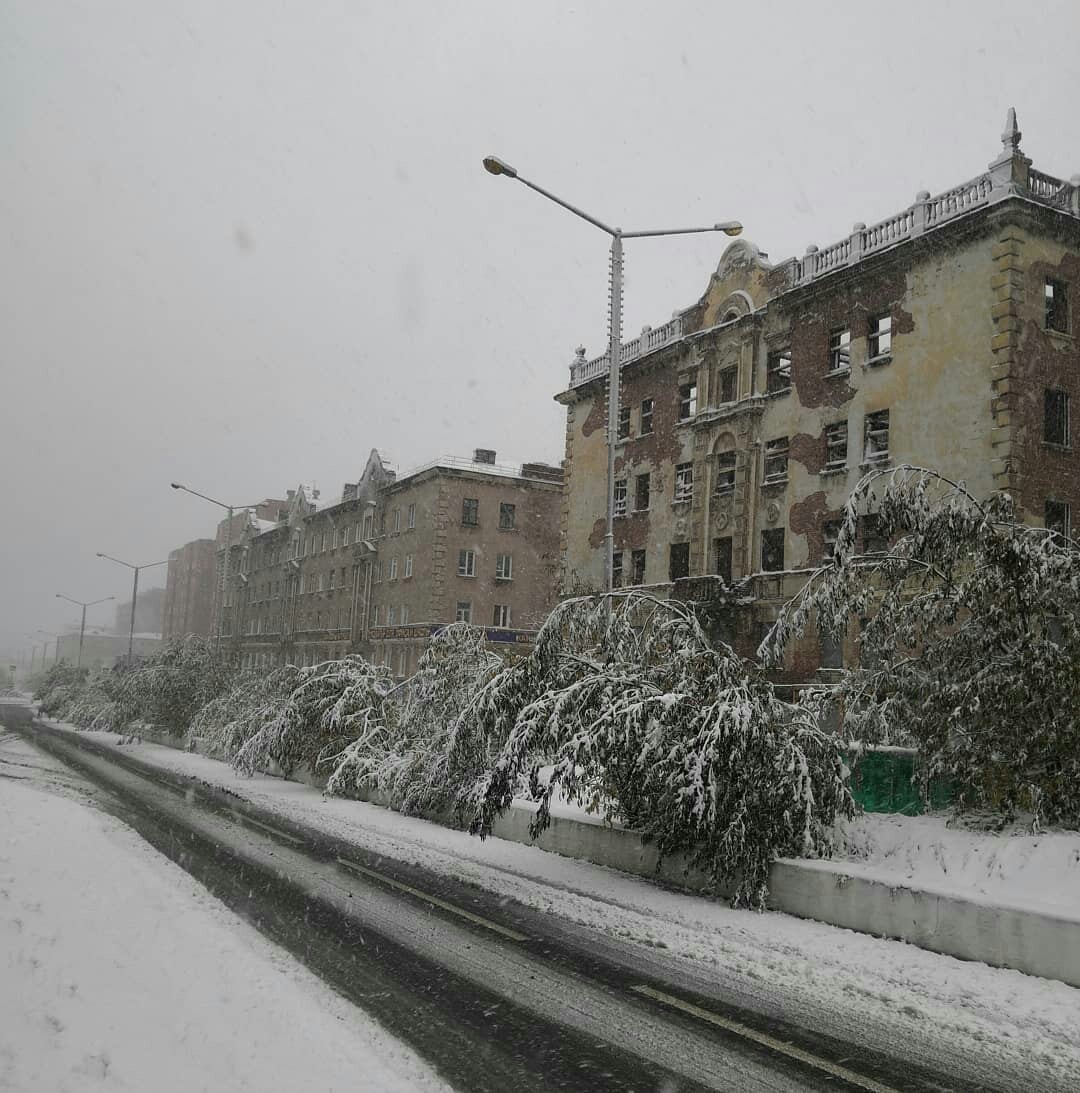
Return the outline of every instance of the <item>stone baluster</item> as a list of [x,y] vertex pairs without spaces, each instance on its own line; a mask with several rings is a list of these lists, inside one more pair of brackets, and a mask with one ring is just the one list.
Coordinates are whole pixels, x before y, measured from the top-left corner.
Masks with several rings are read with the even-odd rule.
[[862,259],[863,253],[864,234],[866,226],[864,222],[856,222],[853,226],[850,241],[847,265],[853,265]]
[[802,281],[808,281],[813,280],[816,274],[816,257],[819,249],[816,244],[811,243],[807,246],[803,262],[803,272]]
[[928,206],[930,195],[929,191],[921,190],[916,195],[912,211],[911,235],[915,236],[923,234],[927,228]]

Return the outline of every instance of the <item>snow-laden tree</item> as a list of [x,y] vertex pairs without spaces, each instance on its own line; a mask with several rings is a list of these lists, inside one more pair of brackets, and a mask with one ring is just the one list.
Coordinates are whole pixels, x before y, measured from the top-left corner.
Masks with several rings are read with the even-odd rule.
[[41,710],[45,714],[63,719],[69,709],[80,697],[86,687],[86,672],[78,668],[65,659],[53,663],[47,668],[35,674],[30,683],[31,691]]
[[483,630],[465,623],[454,623],[433,636],[419,660],[416,674],[394,692],[395,714],[359,736],[341,752],[327,788],[330,793],[348,794],[371,787],[386,791],[403,812],[442,813],[458,809],[462,790],[470,788],[492,757],[488,753],[459,746],[456,730],[461,713],[468,707],[477,692],[498,672],[505,662],[487,647]]
[[[769,682],[722,643],[712,644],[690,606],[633,590],[599,598],[564,601],[548,618],[529,657],[503,670],[484,688],[456,726],[457,746],[480,751],[501,744],[495,761],[472,789],[472,831],[486,836],[527,775],[539,807],[532,826],[534,837],[549,824],[552,795],[559,789],[570,800],[629,824],[653,841],[662,855],[682,853],[716,883],[734,881],[736,903],[760,907],[765,902],[769,865],[779,855],[821,856],[831,852],[831,829],[837,815],[854,815],[846,768],[835,739],[819,729],[807,712],[778,701]],[[544,765],[554,766],[546,783],[539,775]]]
[[81,728],[102,731],[123,731],[128,724],[137,717],[138,711],[130,694],[129,683],[133,672],[119,667],[91,675],[64,713],[64,719]]
[[198,711],[207,703],[226,691],[236,678],[236,672],[210,639],[190,635],[170,642],[132,671],[126,682],[126,694],[135,708],[139,719],[176,735],[184,733]]
[[314,770],[320,763],[340,754],[347,745],[370,736],[383,734],[388,710],[387,697],[394,686],[389,667],[374,665],[357,654],[325,662],[310,667],[291,670],[297,673],[295,686],[282,702],[267,702],[257,728],[236,751],[232,761],[237,770],[248,775],[267,769],[272,761],[287,775],[303,764]]
[[300,681],[301,670],[291,664],[266,672],[246,671],[231,688],[202,707],[191,722],[190,738],[200,741],[206,754],[231,761],[242,746],[262,728],[273,720]]
[[[1001,493],[980,501],[961,484],[922,468],[904,466],[867,475],[851,493],[832,562],[816,572],[784,612],[761,648],[765,657],[778,662],[786,645],[812,623],[838,636],[861,623],[861,665],[845,672],[833,696],[847,736],[863,742],[915,741],[922,752],[924,776],[952,779],[960,795],[959,804],[1032,810],[1036,822],[1080,823],[1080,553],[1074,543],[1057,532],[1016,521],[1010,499]],[[860,516],[876,515],[876,537],[891,546],[872,554],[858,552]]]

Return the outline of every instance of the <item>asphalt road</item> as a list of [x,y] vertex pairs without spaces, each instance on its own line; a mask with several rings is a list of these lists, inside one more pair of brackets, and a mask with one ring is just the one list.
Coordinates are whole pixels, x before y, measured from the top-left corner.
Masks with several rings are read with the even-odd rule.
[[[35,724],[27,707],[0,704],[0,720],[56,759],[42,776],[76,789],[123,820],[227,904],[421,1054],[456,1089],[472,1091],[593,1090],[869,1090],[873,1092],[976,1089],[810,1032],[798,1025],[731,1007],[623,961],[609,947],[602,952],[575,938],[550,917],[407,863],[378,859],[349,844],[259,813],[226,793],[167,772],[152,773],[118,749]],[[0,740],[0,777],[5,774]]]

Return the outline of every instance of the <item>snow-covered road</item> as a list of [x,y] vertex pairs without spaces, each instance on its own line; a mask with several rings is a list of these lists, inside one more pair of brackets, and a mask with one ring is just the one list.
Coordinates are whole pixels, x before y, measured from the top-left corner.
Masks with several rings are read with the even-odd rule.
[[125,825],[88,803],[95,791],[19,738],[5,732],[0,738],[0,1089],[29,1093],[92,1090],[142,1091],[335,1090],[440,1091],[449,1088],[412,1052],[293,959],[227,910],[188,874],[155,851]]

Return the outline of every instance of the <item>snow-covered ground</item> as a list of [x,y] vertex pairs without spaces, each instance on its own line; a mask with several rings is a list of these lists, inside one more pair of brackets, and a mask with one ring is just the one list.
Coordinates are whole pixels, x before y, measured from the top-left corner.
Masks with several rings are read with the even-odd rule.
[[414,1053],[225,908],[190,877],[117,820],[74,800],[7,777],[0,779],[0,1089],[31,1093],[95,1090],[162,1091],[309,1090],[444,1090],[448,1088]]
[[[826,1032],[931,1063],[977,1049],[980,1066],[993,1076],[999,1066],[1032,1076],[1032,1088],[1080,1089],[1080,990],[1008,970],[942,956],[910,946],[780,914],[733,911],[723,903],[663,889],[637,878],[497,838],[483,840],[368,804],[328,797],[308,786],[271,777],[241,778],[226,763],[152,744],[133,744],[124,749],[139,759],[225,788],[283,817],[321,828],[389,858],[413,862],[540,910],[592,932],[598,949],[620,946],[673,968],[701,987],[713,982],[733,1000],[764,1013],[813,1013]],[[115,744],[116,734],[88,733],[89,737]]]

